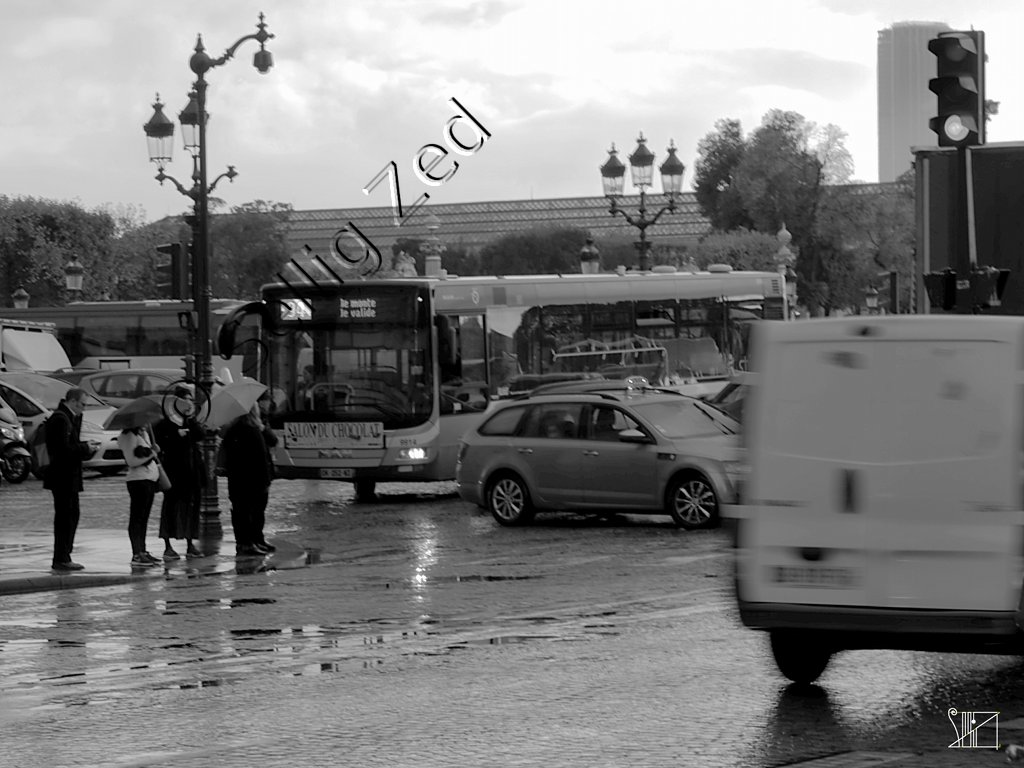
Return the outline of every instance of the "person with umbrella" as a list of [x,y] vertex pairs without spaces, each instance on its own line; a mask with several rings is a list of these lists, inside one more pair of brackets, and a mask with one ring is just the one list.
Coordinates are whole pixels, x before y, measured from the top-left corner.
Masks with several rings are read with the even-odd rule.
[[152,396],[143,396],[135,399],[113,412],[103,425],[105,429],[121,429],[118,444],[128,466],[126,481],[130,500],[128,534],[132,550],[131,566],[136,567],[150,567],[160,562],[148,552],[145,541],[152,507],[158,487],[159,465],[150,429],[152,424],[163,418],[162,404],[159,399]]
[[265,386],[259,400],[248,412],[236,418],[227,429],[223,437],[224,467],[228,482],[228,491],[231,504],[231,520],[236,542],[236,555],[263,555],[275,551],[275,547],[266,541],[264,531],[265,513],[269,498],[269,489],[273,476],[273,465],[269,449],[277,444],[277,436],[263,421],[262,410],[270,406]]
[[145,540],[151,511],[157,489],[158,471],[157,459],[149,433],[148,422],[122,429],[117,440],[128,466],[126,481],[130,502],[128,534],[132,550],[131,567],[151,567],[160,562],[146,549]]
[[161,453],[163,465],[172,487],[165,491],[161,511],[159,535],[165,541],[164,560],[177,560],[181,558],[172,546],[171,539],[186,539],[187,558],[201,557],[202,553],[192,541],[199,536],[199,524],[201,493],[207,481],[205,467],[200,448],[204,433],[195,417],[194,392],[190,385],[175,385],[164,403],[164,417],[154,428],[154,434]]

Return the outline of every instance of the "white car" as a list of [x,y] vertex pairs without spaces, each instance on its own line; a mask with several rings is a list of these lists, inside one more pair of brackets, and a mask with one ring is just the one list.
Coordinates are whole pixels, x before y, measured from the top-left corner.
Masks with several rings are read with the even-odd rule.
[[[57,407],[62,398],[73,385],[65,381],[33,372],[17,371],[13,372],[0,372],[0,396],[15,412],[24,429],[26,442],[30,442],[36,429]],[[104,430],[102,425],[115,409],[87,393],[80,438],[84,441],[89,441],[98,445],[92,456],[83,462],[83,468],[97,471],[103,474],[115,474],[126,468],[123,455],[117,444],[118,430]]]

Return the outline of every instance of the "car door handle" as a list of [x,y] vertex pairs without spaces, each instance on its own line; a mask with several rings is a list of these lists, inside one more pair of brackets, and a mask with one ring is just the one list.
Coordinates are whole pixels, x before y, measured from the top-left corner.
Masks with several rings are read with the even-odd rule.
[[533,449],[529,448],[519,448],[518,447],[517,452],[521,454],[531,454],[533,453]]
[[598,456],[600,455],[599,451],[595,450],[584,450],[583,453],[584,456]]

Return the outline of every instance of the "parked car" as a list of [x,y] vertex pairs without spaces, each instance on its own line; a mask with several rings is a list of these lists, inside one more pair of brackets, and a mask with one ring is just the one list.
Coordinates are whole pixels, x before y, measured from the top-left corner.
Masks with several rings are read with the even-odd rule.
[[584,512],[626,511],[670,515],[678,526],[689,529],[712,527],[719,523],[719,504],[735,502],[735,482],[744,466],[739,460],[738,421],[699,400],[670,390],[640,386],[630,382],[610,382],[602,389],[590,388],[534,394],[495,404],[489,417],[461,437],[455,476],[461,498],[489,510],[500,525],[526,524],[540,510],[568,510]]
[[[30,442],[36,429],[56,408],[65,394],[73,385],[65,381],[34,372],[17,371],[13,372],[0,372],[0,396],[15,412],[24,429],[26,442]],[[118,431],[106,430],[101,426],[115,409],[87,393],[81,433],[81,440],[95,442],[99,446],[90,458],[83,462],[83,468],[97,471],[106,474],[115,474],[126,467],[123,455],[117,444]]]
[[[112,406],[120,407],[141,396],[155,394],[163,394],[170,386],[183,380],[185,371],[178,369],[125,368],[127,369],[109,369],[92,371],[79,378],[76,385]],[[67,378],[58,372],[55,376]]]

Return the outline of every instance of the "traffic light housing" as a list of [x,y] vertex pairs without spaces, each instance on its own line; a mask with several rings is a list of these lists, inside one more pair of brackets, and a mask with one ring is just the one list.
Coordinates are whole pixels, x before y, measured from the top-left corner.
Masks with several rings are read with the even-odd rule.
[[970,275],[970,291],[972,306],[982,308],[999,307],[1001,303],[1001,298],[1010,274],[1010,270],[1003,270],[988,266],[974,268]]
[[931,272],[923,275],[926,291],[929,298],[930,305],[948,311],[954,309],[956,305],[957,289],[957,276],[954,270],[948,269],[941,272]]
[[180,243],[157,244],[156,249],[158,253],[170,256],[168,261],[157,264],[156,268],[157,276],[156,286],[162,296],[174,299],[188,299],[190,291],[189,264],[187,253]]
[[938,136],[938,145],[958,147],[985,144],[984,31],[943,31],[928,43],[928,50],[937,57],[936,77],[929,81],[929,89],[937,95],[937,116],[930,120],[929,126]]

